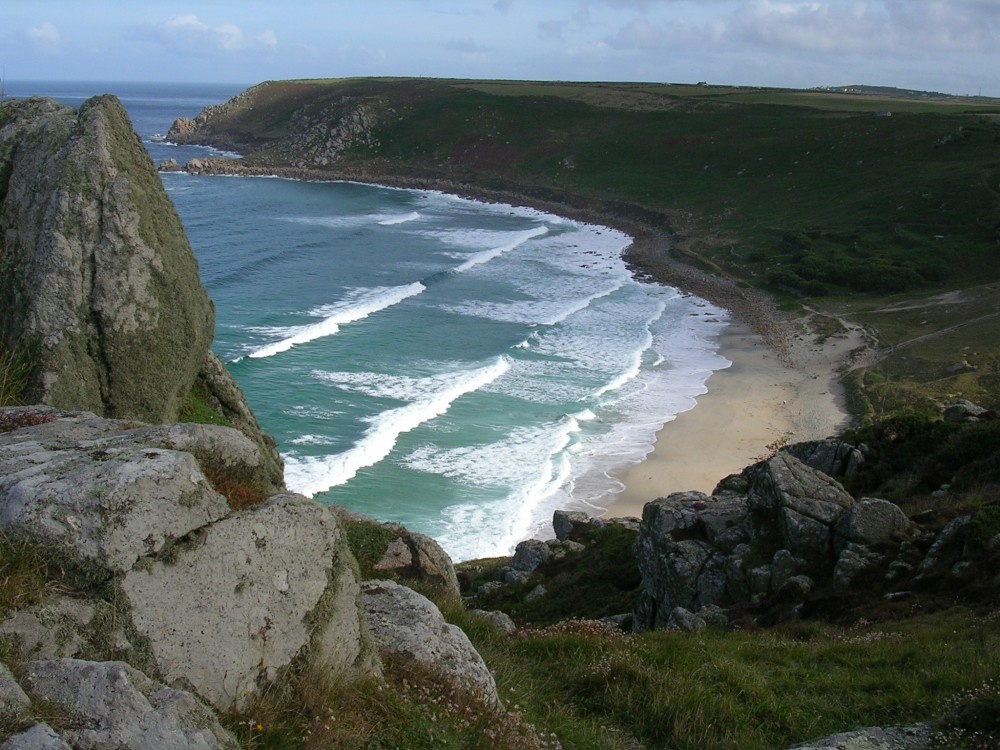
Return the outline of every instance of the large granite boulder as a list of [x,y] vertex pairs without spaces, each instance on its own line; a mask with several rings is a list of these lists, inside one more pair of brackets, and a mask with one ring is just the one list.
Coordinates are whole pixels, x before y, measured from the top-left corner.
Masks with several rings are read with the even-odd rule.
[[362,585],[362,604],[367,624],[380,650],[424,664],[453,679],[490,704],[497,704],[498,698],[494,679],[482,658],[461,629],[446,622],[437,607],[422,595],[393,581],[366,581]]
[[372,567],[381,574],[392,573],[406,579],[425,580],[442,586],[455,597],[460,597],[459,583],[451,558],[437,542],[431,538],[408,530],[400,526],[390,526],[396,533],[395,538],[391,541],[378,561]]
[[873,727],[841,733],[795,745],[791,750],[929,750],[934,746],[933,737],[933,728],[929,723],[897,727]]
[[339,670],[370,666],[371,656],[357,606],[360,593],[356,566],[336,517],[328,508],[293,494],[274,494],[258,505],[235,513],[202,471],[246,478],[263,471],[256,445],[235,429],[200,425],[142,426],[83,413],[65,413],[43,408],[37,411],[51,421],[0,434],[0,531],[23,536],[43,549],[66,570],[66,580],[79,589],[75,598],[55,597],[0,621],[0,632],[17,638],[21,658],[80,656],[123,659],[151,675],[184,685],[222,711],[244,706],[285,668],[301,657],[325,668]]
[[854,504],[854,499],[836,480],[808,466],[787,452],[780,452],[772,458],[749,470],[750,487],[747,496],[747,503],[754,516],[757,537],[776,536],[781,547],[789,550],[798,559],[804,560],[808,569],[818,572],[827,570],[834,559],[832,527],[842,514]]
[[214,309],[200,281],[197,264],[179,219],[121,103],[110,95],[86,101],[78,111],[44,98],[0,102],[0,342],[10,350],[34,347],[36,360],[29,394],[34,400],[69,409],[85,409],[101,415],[155,422],[175,421],[209,349],[214,330]]
[[[235,738],[220,725],[216,717],[190,693],[162,685],[122,662],[92,662],[69,659],[30,662],[25,666],[26,684],[31,693],[61,710],[71,713],[74,720],[59,735],[76,750],[104,750],[109,747],[127,750],[236,750],[239,746]],[[27,747],[22,743],[11,747]]]

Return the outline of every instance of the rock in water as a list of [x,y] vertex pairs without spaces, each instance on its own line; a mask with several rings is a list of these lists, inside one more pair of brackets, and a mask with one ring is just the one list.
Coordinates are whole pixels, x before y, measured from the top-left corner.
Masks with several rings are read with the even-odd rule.
[[109,95],[85,101],[78,112],[48,99],[33,98],[0,104],[0,341],[7,349],[38,347],[28,398],[58,407],[87,410],[103,416],[158,422],[174,421],[208,351],[214,331],[214,308],[199,280],[198,267],[178,217],[149,158],[118,99]]

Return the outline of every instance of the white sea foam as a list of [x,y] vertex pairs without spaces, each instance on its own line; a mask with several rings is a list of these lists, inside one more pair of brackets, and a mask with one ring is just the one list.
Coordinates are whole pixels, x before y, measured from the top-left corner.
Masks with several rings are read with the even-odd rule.
[[389,216],[377,221],[378,224],[384,226],[391,226],[406,223],[417,220],[421,218],[421,214],[415,211],[404,214]]
[[447,412],[454,401],[466,394],[476,391],[501,376],[509,367],[509,361],[503,356],[486,366],[453,375],[447,385],[405,406],[385,411],[370,419],[370,426],[350,450],[335,455],[315,457],[285,456],[287,485],[293,490],[310,496],[343,484],[353,478],[360,469],[376,464],[390,454],[400,436]]
[[[455,559],[469,559],[482,553],[511,552],[516,543],[530,535],[538,506],[569,480],[571,468],[566,451],[581,426],[574,416],[566,415],[557,422],[539,427],[515,430],[507,440],[487,445],[439,451],[432,446],[424,446],[407,457],[407,465],[417,470],[447,476],[466,486],[503,487],[507,493],[504,499],[483,504],[461,503],[444,509],[445,531],[437,538]],[[469,535],[467,523],[480,531],[478,536]]]
[[528,230],[504,233],[506,242],[475,253],[453,270],[458,273],[462,273],[474,267],[488,262],[506,253],[513,251],[531,239],[545,234],[549,231],[547,227],[543,225]]
[[395,287],[381,287],[356,291],[344,301],[314,309],[316,314],[326,316],[321,320],[315,323],[290,329],[282,339],[254,350],[247,355],[252,358],[264,358],[286,351],[294,346],[335,334],[339,331],[340,326],[363,319],[374,313],[392,306],[424,291],[426,287],[418,281],[407,285]]

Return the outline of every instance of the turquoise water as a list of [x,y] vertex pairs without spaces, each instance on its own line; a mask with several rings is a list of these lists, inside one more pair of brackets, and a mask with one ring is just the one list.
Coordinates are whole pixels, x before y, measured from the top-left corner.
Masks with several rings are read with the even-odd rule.
[[[277,438],[291,489],[386,520],[394,520],[435,537],[458,559],[507,553],[521,538],[550,536],[554,508],[606,508],[622,485],[612,477],[648,454],[658,428],[691,405],[712,371],[730,364],[715,351],[727,318],[722,310],[670,288],[634,281],[620,257],[629,240],[617,231],[511,206],[473,202],[434,192],[396,190],[349,183],[309,183],[267,178],[229,178],[166,174],[163,181],[183,220],[217,311],[216,353],[228,364],[264,428]],[[193,97],[149,87],[150,94],[122,98],[155,159],[185,160],[206,150],[171,146],[158,139],[176,115],[194,115],[203,105]]]

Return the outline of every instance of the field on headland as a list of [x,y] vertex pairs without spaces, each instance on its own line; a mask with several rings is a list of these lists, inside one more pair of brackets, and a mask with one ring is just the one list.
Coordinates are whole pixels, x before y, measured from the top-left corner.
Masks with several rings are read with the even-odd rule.
[[[658,84],[595,84],[414,79],[335,79],[264,83],[200,118],[189,142],[207,142],[248,153],[247,167],[447,189],[480,197],[513,198],[625,228],[638,238],[631,260],[655,275],[728,305],[765,335],[769,324],[739,308],[749,296],[739,289],[760,288],[803,323],[801,338],[820,343],[862,326],[878,355],[864,360],[852,379],[852,409],[857,416],[874,415],[894,404],[920,407],[961,394],[997,407],[1000,342],[998,331],[1000,255],[1000,101],[907,95],[881,91],[866,94]],[[697,278],[691,267],[731,280],[729,287]]]

